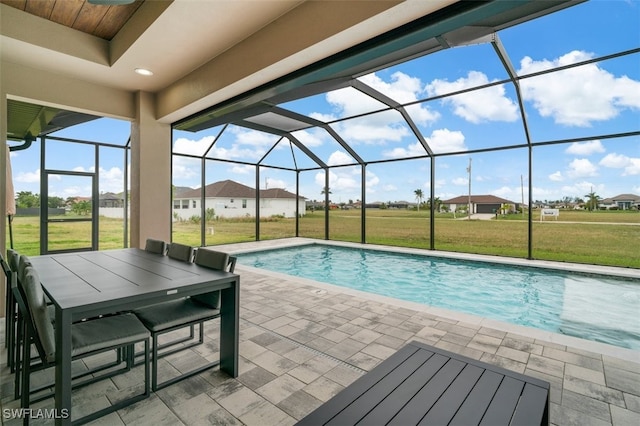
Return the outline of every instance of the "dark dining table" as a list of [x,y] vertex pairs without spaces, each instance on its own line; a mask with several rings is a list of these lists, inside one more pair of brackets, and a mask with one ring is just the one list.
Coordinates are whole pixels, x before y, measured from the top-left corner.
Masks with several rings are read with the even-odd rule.
[[[57,413],[71,413],[71,363],[72,357],[71,324],[82,319],[129,310],[187,296],[191,296],[217,290],[221,290],[220,347],[220,369],[235,378],[238,374],[239,326],[239,275],[223,271],[219,271],[133,248],[113,250],[69,253],[38,256],[30,258],[40,277],[44,290],[55,306],[56,359],[55,374],[55,408]],[[71,424],[71,414],[56,417],[56,424]]]

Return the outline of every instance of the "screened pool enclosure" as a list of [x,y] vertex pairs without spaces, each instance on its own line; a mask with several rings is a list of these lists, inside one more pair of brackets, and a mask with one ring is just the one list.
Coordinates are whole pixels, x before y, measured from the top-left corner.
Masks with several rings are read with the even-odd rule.
[[[625,213],[606,201],[621,194],[640,194],[640,49],[637,29],[640,15],[637,2],[587,2],[543,13],[527,21],[510,20],[508,11],[465,23],[471,10],[461,10],[434,23],[433,16],[422,19],[355,48],[175,124],[173,134],[174,239],[203,245],[296,236],[534,258],[611,264],[640,238],[640,215],[633,202]],[[279,199],[268,191],[278,188],[297,200],[286,213],[273,214],[271,208]],[[483,209],[472,200],[489,194],[498,200],[487,220],[476,220]],[[543,209],[556,209],[563,224],[541,221]],[[241,184],[252,193],[218,190],[226,180]],[[579,252],[567,251],[568,238],[575,245],[594,248]],[[568,221],[588,224],[572,228]],[[463,202],[447,202],[463,196]]]

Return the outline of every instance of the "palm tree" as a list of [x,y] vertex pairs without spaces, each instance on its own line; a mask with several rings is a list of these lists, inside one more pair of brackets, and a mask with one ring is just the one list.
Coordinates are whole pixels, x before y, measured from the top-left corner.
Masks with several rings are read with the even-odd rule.
[[424,196],[423,192],[421,189],[417,189],[414,191],[415,197],[416,195],[416,200],[418,204],[417,207],[418,212],[419,210],[419,208]]
[[585,198],[587,198],[587,204],[586,202],[587,208],[591,211],[592,211],[598,208],[599,201],[601,197],[595,193],[592,188],[591,192],[585,195]]
[[433,201],[434,206],[435,210],[435,211],[439,212],[440,210],[441,204],[442,206],[442,201],[439,197],[435,197]]

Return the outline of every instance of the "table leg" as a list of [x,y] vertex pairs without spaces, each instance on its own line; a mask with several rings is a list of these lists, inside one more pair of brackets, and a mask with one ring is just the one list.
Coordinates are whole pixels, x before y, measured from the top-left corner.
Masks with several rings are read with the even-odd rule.
[[71,313],[56,307],[56,322],[55,333],[56,337],[55,372],[55,421],[56,425],[71,425],[71,354],[72,350],[71,333]]
[[221,326],[220,333],[221,337],[220,348],[220,368],[232,377],[238,377],[239,337],[239,306],[240,284],[240,278],[238,277],[231,287],[221,291]]

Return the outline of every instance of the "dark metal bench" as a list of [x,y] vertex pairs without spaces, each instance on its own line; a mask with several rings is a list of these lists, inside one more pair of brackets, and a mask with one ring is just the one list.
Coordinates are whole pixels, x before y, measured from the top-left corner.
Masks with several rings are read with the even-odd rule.
[[301,420],[298,425],[415,425],[419,424],[430,425],[549,425],[549,383],[466,357],[417,342],[411,342]]

